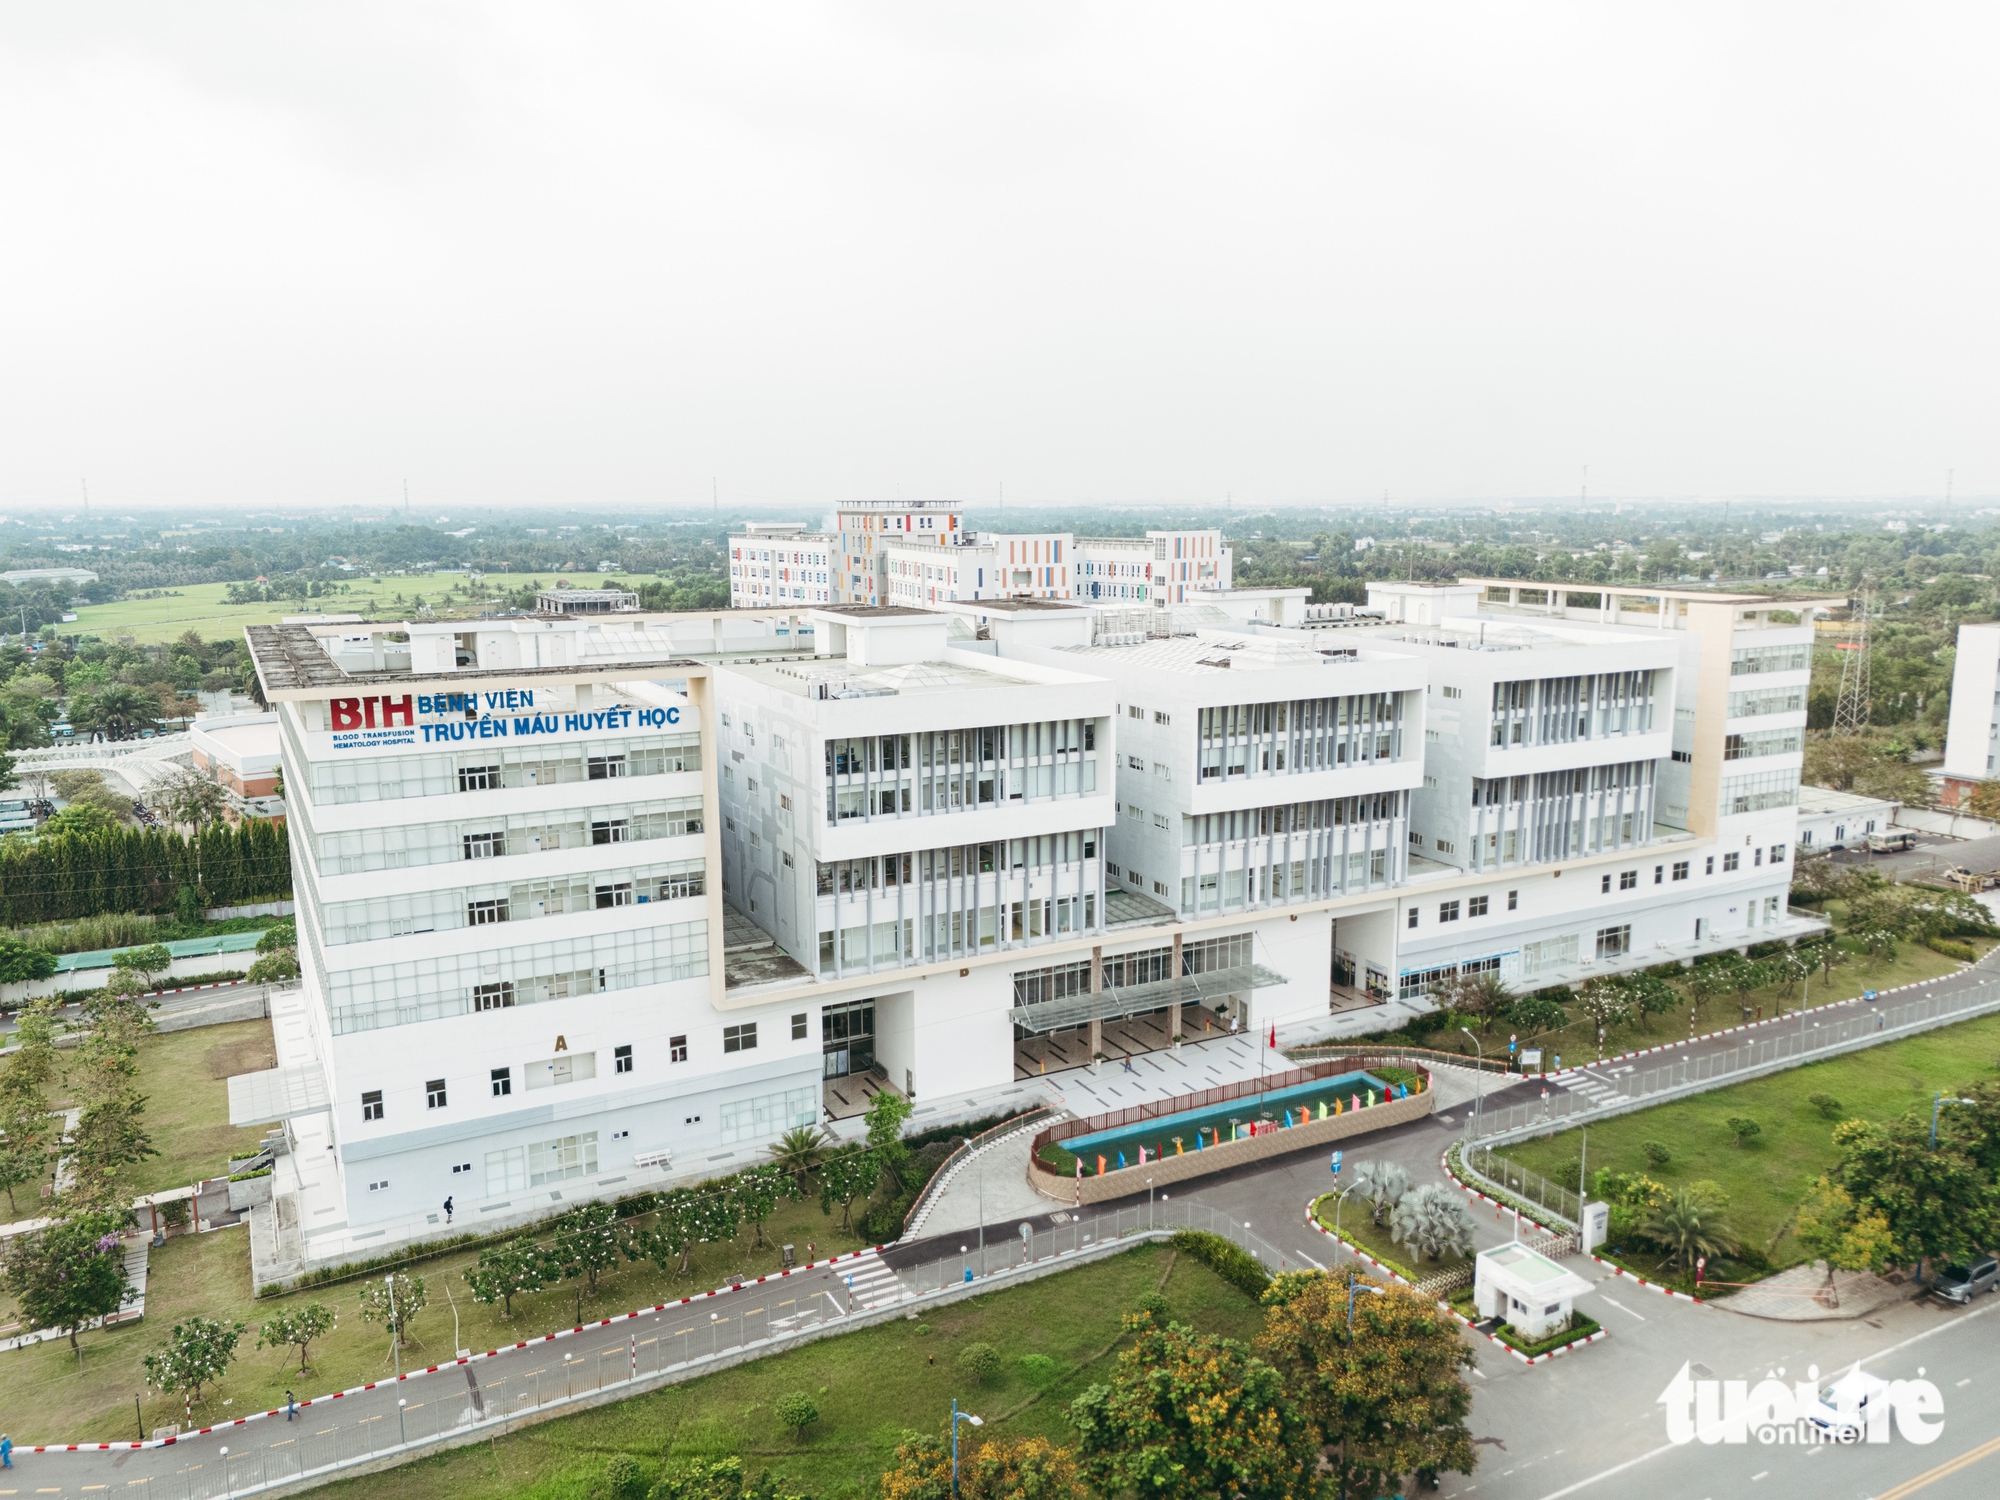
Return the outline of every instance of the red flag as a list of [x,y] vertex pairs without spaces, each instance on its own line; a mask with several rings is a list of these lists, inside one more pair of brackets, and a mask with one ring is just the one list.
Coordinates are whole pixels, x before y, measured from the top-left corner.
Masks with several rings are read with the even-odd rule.
[[1275,1025],[1273,1022],[1270,1028],[1268,1045],[1274,1050],[1276,1045],[1275,1036]]

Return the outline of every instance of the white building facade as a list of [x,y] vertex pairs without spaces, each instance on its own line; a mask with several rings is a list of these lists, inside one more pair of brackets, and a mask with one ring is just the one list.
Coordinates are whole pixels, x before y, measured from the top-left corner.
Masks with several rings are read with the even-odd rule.
[[1126,609],[1033,598],[445,624],[256,628],[251,648],[281,728],[313,1061],[347,1223],[405,1218],[455,1192],[478,1216],[667,1169],[705,1175],[754,1158],[787,1127],[853,1112],[856,1074],[938,1109],[1006,1093],[1058,1057],[1153,1045],[1199,1026],[1323,1027],[1330,1010],[1422,999],[1441,979],[1486,972],[1527,990],[1821,930],[1787,910],[1811,624],[1772,619],[1772,601],[1733,596],[1472,580],[1454,586],[1381,585],[1370,614],[1307,615],[1288,594],[1211,590],[1166,634],[1118,628]]
[[735,608],[804,608],[832,602],[838,539],[800,526],[751,523],[743,534],[728,537],[731,606]]
[[1956,806],[1979,782],[2000,776],[2000,623],[1963,624],[1958,629],[1940,799],[1948,806]]

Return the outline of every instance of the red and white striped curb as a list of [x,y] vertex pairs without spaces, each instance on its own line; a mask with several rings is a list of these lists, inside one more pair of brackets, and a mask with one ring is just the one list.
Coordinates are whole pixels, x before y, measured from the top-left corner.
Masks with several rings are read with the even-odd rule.
[[1440,1302],[1440,1306],[1451,1316],[1457,1319],[1470,1331],[1486,1338],[1514,1358],[1529,1366],[1547,1362],[1561,1355],[1608,1337],[1610,1331],[1600,1326],[1596,1332],[1558,1347],[1533,1356],[1525,1354],[1494,1334],[1478,1328],[1472,1321],[1446,1303]]
[[1343,1236],[1335,1234],[1317,1220],[1316,1205],[1319,1199],[1308,1200],[1306,1208],[1306,1221],[1322,1235],[1348,1250],[1351,1255],[1364,1261],[1387,1278],[1405,1285],[1413,1285],[1409,1278],[1368,1254]]
[[[296,1403],[301,1410],[318,1403],[328,1402],[478,1362],[505,1353],[663,1311],[815,1269],[821,1269],[881,1253],[884,1247],[876,1246],[748,1280],[737,1286],[724,1286],[706,1292],[576,1326],[404,1374],[386,1382],[371,1382]],[[171,1437],[131,1442],[51,1444],[23,1447],[18,1451],[36,1453],[139,1450],[171,1446],[180,1441],[286,1414],[287,1408],[281,1407],[253,1413]]]
[[[1702,1306],[1708,1305],[1706,1300],[1659,1284],[1613,1263],[1594,1252],[1588,1252],[1592,1260],[1619,1275],[1664,1295],[1692,1302]],[[1492,1204],[1503,1212],[1517,1212],[1523,1223],[1531,1225],[1539,1231],[1548,1232],[1547,1227],[1465,1183],[1450,1169],[1448,1151],[1441,1159],[1441,1166],[1447,1176],[1464,1191],[1483,1202]]]
[[1527,1216],[1525,1212],[1490,1196],[1466,1183],[1450,1168],[1449,1161],[1450,1154],[1448,1150],[1441,1155],[1440,1166],[1447,1178],[1464,1192],[1484,1203],[1490,1204],[1502,1213],[1513,1213],[1519,1221],[1541,1232],[1550,1232],[1548,1227]]

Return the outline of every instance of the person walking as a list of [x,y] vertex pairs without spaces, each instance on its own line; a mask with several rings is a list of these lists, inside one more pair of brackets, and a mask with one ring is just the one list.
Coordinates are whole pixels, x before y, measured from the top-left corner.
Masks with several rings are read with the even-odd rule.
[[448,1226],[452,1221],[454,1206],[453,1197],[449,1196],[444,1201],[443,1206]]
[[10,1435],[0,1434],[0,1468],[12,1469],[11,1454],[13,1446]]
[[287,1422],[294,1420],[297,1409],[297,1403],[293,1392],[288,1389],[285,1393],[287,1408]]

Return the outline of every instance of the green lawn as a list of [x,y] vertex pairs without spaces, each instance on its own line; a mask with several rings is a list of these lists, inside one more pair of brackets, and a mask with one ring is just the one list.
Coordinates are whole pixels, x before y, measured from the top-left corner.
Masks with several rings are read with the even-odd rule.
[[[552,572],[539,574],[488,574],[476,587],[464,573],[354,574],[345,579],[345,590],[301,602],[226,604],[227,583],[193,584],[146,592],[154,596],[80,608],[74,630],[112,640],[129,635],[139,644],[168,642],[192,627],[206,639],[236,638],[247,625],[276,623],[284,616],[310,613],[355,614],[398,620],[413,612],[418,595],[442,616],[478,614],[484,597],[533,582],[551,586],[558,575]],[[594,586],[599,580],[593,575],[567,575],[577,587]],[[483,592],[476,596],[466,591],[474,586]],[[615,580],[630,586],[630,575]]]
[[[740,1454],[749,1472],[770,1468],[791,1488],[831,1500],[872,1494],[897,1442],[910,1430],[941,1432],[953,1401],[984,1416],[986,1435],[1074,1440],[1064,1412],[1082,1388],[1105,1377],[1114,1364],[1122,1313],[1162,1282],[1175,1319],[1207,1331],[1249,1340],[1262,1324],[1253,1301],[1189,1258],[1147,1245],[1095,1264],[930,1311],[922,1323],[896,1320],[583,1414],[549,1421],[503,1439],[415,1462],[395,1472],[398,1500],[584,1499],[611,1454],[628,1453],[647,1461]],[[820,1406],[821,1420],[799,1441],[780,1428],[771,1410],[780,1395],[809,1392]],[[957,1371],[956,1355],[975,1340],[992,1344],[1003,1357],[1003,1374],[983,1388]],[[377,1496],[386,1488],[380,1475],[329,1488],[333,1496]],[[1038,1384],[1021,1360],[1034,1353],[1055,1361],[1055,1368]]]
[[[143,1388],[142,1357],[162,1342],[175,1319],[195,1314],[248,1324],[233,1371],[196,1414],[208,1421],[278,1404],[288,1384],[302,1395],[323,1393],[380,1378],[392,1369],[385,1336],[357,1316],[362,1278],[306,1290],[282,1299],[253,1299],[246,1228],[172,1238],[150,1261],[147,1316],[142,1323],[82,1335],[82,1368],[65,1344],[47,1343],[0,1357],[0,1408],[17,1443],[124,1437],[132,1424],[132,1395]],[[737,1272],[750,1278],[779,1268],[779,1244],[816,1242],[820,1256],[861,1248],[857,1236],[839,1232],[839,1210],[824,1218],[816,1203],[786,1205],[764,1228],[770,1248],[758,1250],[747,1224],[735,1242],[697,1247],[692,1276],[675,1279],[646,1262],[623,1265],[600,1280],[598,1295],[583,1300],[584,1316],[597,1318],[710,1289]],[[513,1320],[472,1301],[462,1275],[478,1252],[462,1248],[409,1268],[425,1280],[428,1306],[412,1326],[422,1364],[451,1357],[458,1347],[485,1349],[572,1325],[576,1308],[570,1289],[552,1290],[515,1300]],[[341,1320],[335,1333],[313,1349],[313,1372],[300,1378],[279,1353],[255,1348],[258,1327],[279,1306],[316,1301],[332,1306]],[[147,1427],[179,1420],[179,1407],[149,1391],[144,1402]],[[12,1300],[0,1292],[0,1325],[17,1320]],[[220,1027],[180,1035],[211,1038]],[[454,1302],[459,1324],[454,1343]]]
[[[1822,1092],[1840,1102],[1840,1118],[1890,1119],[1913,1109],[1928,1112],[1933,1090],[1953,1090],[1993,1078],[2000,1069],[2000,1016],[1989,1016],[1614,1118],[1588,1126],[1588,1167],[1645,1172],[1671,1187],[1708,1178],[1730,1195],[1729,1216],[1743,1241],[1769,1255],[1775,1268],[1804,1259],[1785,1230],[1790,1213],[1809,1184],[1836,1161],[1830,1135],[1837,1120],[1825,1119],[1807,1097]],[[1531,1169],[1573,1186],[1578,1179],[1579,1131],[1569,1131],[1507,1147],[1505,1155]],[[1725,1121],[1731,1117],[1750,1118],[1762,1128],[1754,1143],[1739,1149]],[[1671,1157],[1663,1167],[1649,1165],[1642,1148],[1649,1140],[1667,1147]]]
[[[1788,996],[1772,989],[1752,992],[1749,1003],[1765,1017],[1795,1011],[1805,1004],[1818,1005],[1857,997],[1868,989],[1885,990],[1959,971],[1962,963],[1917,945],[1903,943],[1894,961],[1876,964],[1856,955],[1834,971],[1831,980],[1816,971],[1809,984],[1797,988]],[[1606,1057],[1684,1038],[1688,1031],[1688,1008],[1673,1013],[1641,1018],[1610,1028],[1604,1044]],[[1597,1044],[1589,1022],[1579,1019],[1565,1028],[1521,1036],[1522,1045],[1543,1048],[1545,1064],[1553,1069],[1555,1055],[1561,1055],[1566,1066],[1597,1059]],[[1704,1032],[1737,1023],[1741,1016],[1734,996],[1710,1000],[1702,1006],[1699,1029]],[[1433,1032],[1415,1039],[1422,1045],[1471,1056],[1474,1051],[1471,1041],[1456,1030]],[[1487,1057],[1504,1056],[1509,1034],[1504,1024],[1496,1021],[1480,1037]],[[1992,946],[1992,939],[1961,939],[1983,954]]]

